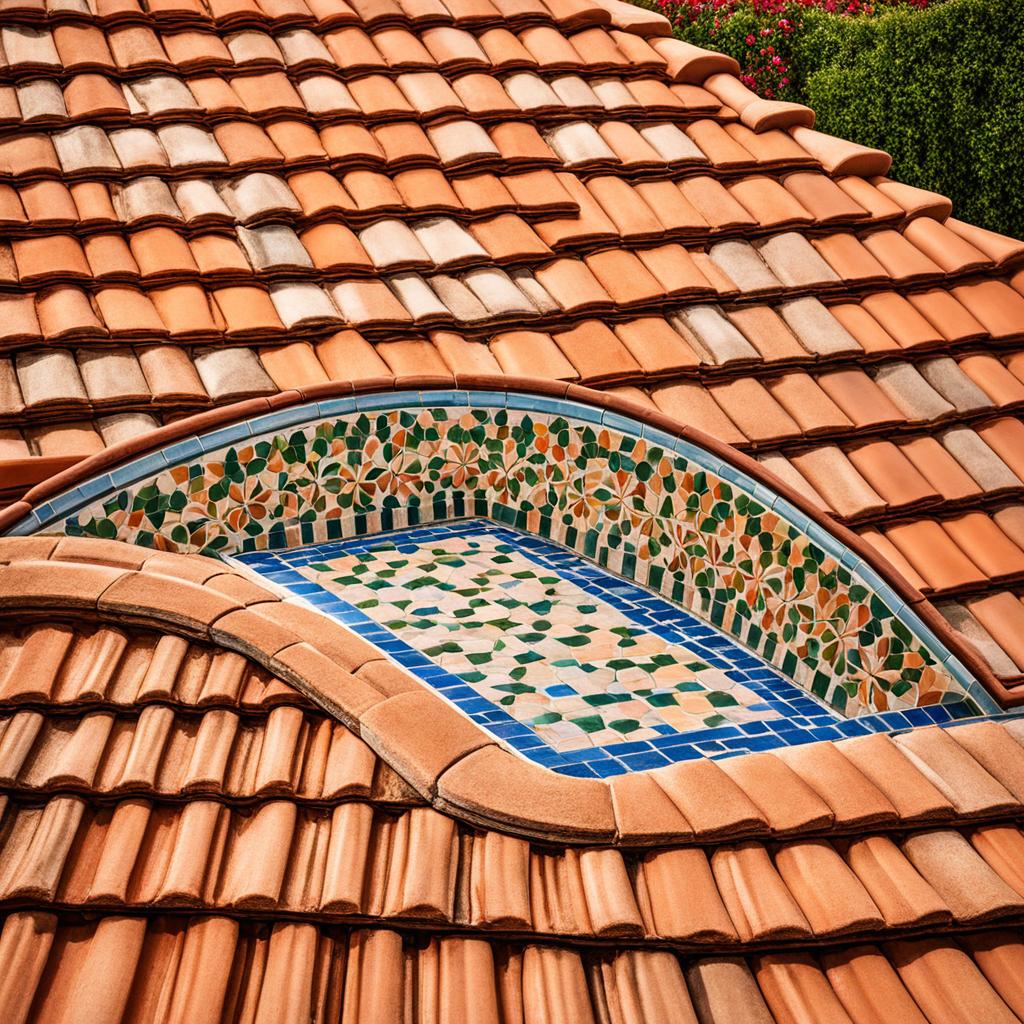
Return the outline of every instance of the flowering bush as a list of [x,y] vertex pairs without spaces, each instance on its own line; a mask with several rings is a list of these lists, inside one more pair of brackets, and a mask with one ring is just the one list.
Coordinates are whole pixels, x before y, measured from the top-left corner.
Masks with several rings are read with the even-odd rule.
[[764,97],[802,102],[815,109],[820,130],[889,152],[894,157],[893,175],[900,180],[951,196],[957,217],[1011,235],[1024,238],[1024,193],[1020,174],[1024,162],[1024,2],[1020,0],[636,0],[669,16],[679,38],[730,54],[740,63],[744,82]]
[[810,0],[650,0],[650,6],[664,14],[674,25],[678,35],[694,43],[729,53],[740,62],[742,82],[767,99],[798,99],[800,93],[799,68],[794,68],[794,35],[803,31],[805,11],[814,10],[844,17],[870,17],[894,8],[925,9],[930,0]]

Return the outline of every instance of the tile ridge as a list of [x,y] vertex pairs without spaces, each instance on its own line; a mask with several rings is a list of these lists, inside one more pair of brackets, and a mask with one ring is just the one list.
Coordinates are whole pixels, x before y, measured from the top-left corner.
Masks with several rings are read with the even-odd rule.
[[[383,660],[375,648],[326,617],[254,587],[244,603],[213,588],[214,582],[235,572],[212,558],[148,552],[116,541],[100,545],[107,560],[121,563],[115,566],[60,560],[61,544],[80,559],[93,542],[34,537],[0,540],[0,614],[85,616],[88,620],[143,624],[205,640],[248,657],[326,709],[361,737],[425,799],[450,816],[498,831],[546,841],[588,845],[651,845],[670,837],[676,842],[694,835],[723,842],[745,837],[771,837],[776,802],[787,798],[785,786],[761,807],[713,761],[685,762],[649,771],[645,804],[651,812],[640,824],[612,795],[629,782],[588,780],[558,775],[514,755],[397,666]],[[896,760],[904,777],[922,770],[933,773],[932,785],[948,786],[944,773],[949,754],[925,738],[943,731],[924,728],[914,733],[913,760],[903,757],[902,748],[884,735],[791,749],[782,757],[832,808],[836,821],[867,822],[862,810],[846,810],[848,779],[857,779],[882,802],[882,817],[902,818],[875,788],[892,786],[881,778],[872,785],[843,754],[861,750],[869,738],[875,745],[869,762],[883,753]],[[954,788],[945,800],[962,802],[968,799]],[[424,715],[433,716],[434,729],[419,728]],[[978,766],[973,770],[991,782],[990,772]],[[1012,771],[988,764],[989,771]]]

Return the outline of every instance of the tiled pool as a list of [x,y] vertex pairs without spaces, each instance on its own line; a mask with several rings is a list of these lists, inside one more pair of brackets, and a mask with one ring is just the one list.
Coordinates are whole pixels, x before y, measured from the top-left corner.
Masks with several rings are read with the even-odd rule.
[[972,713],[960,703],[844,720],[721,632],[659,597],[555,545],[484,520],[470,520],[283,551],[247,553],[237,559],[350,627],[432,686],[469,716],[527,757],[565,774],[601,776],[651,768],[697,756],[719,756],[783,745],[952,720]]

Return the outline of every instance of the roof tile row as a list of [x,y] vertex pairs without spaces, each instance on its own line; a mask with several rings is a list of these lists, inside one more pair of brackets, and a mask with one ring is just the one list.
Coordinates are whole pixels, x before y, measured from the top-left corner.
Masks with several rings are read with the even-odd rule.
[[1014,1024],[1024,1011],[1019,975],[1024,949],[1018,932],[986,931],[962,940],[920,939],[851,947],[813,956],[806,953],[770,953],[746,957],[699,957],[682,961],[666,951],[626,950],[606,954],[549,945],[493,943],[476,937],[418,938],[387,930],[346,931],[302,922],[241,923],[225,917],[104,917],[89,919],[20,911],[5,918],[0,944],[25,983],[1,991],[6,1018],[17,1024],[67,1017],[73,1005],[107,1020],[148,1021],[159,1006],[169,1019],[212,1022],[246,1016],[260,1022],[283,1019],[333,1019],[349,1024],[394,1024],[470,1018],[485,1024],[514,1020],[529,1024],[608,1021],[612,1024],[720,1024],[724,1021],[795,1024],[965,1024],[969,1021]]
[[551,935],[650,938],[685,947],[796,940],[804,943],[843,936],[1020,919],[1024,908],[1024,878],[1020,870],[1024,836],[1013,824],[919,831],[897,839],[869,832],[844,841],[792,840],[770,846],[752,841],[713,848],[681,847],[635,855],[602,848],[550,850],[496,832],[472,833],[430,808],[414,808],[396,815],[350,799],[357,785],[351,782],[322,809],[266,796],[253,808],[232,808],[194,787],[186,804],[160,804],[136,797],[98,806],[76,795],[52,795],[42,806],[9,799],[0,832],[0,900],[66,905],[168,905],[414,920]]

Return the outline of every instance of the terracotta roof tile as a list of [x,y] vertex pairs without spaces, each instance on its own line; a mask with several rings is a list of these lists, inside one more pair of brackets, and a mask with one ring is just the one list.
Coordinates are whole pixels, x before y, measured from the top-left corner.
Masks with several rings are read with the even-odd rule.
[[918,833],[903,841],[903,850],[914,866],[934,888],[958,920],[976,922],[994,919],[1012,912],[1021,902],[1021,896],[1002,881],[959,832],[952,830]]
[[891,527],[884,531],[886,536],[901,552],[925,581],[929,589],[939,590],[976,585],[985,581],[987,577],[961,550],[937,522],[925,520]]
[[1019,479],[990,447],[978,433],[967,427],[958,427],[946,431],[941,437],[942,446],[953,455],[960,464],[985,491],[993,492],[1019,486]]
[[717,885],[738,933],[742,941],[806,937],[812,929],[773,863],[766,848],[759,843],[747,842],[734,847],[719,847],[710,858]]
[[755,976],[774,1018],[807,1024],[813,1019],[824,1024],[846,1024],[850,1019],[824,974],[811,957],[803,954],[785,953],[760,956],[754,960]]
[[783,762],[767,753],[755,753],[745,757],[724,759],[720,766],[762,810],[773,832],[783,835],[787,832],[821,827],[830,824],[833,819],[832,810],[798,775]]
[[801,434],[800,427],[764,386],[755,380],[739,379],[726,384],[717,385],[710,389],[714,399],[751,442],[755,444],[781,440]]
[[917,217],[904,230],[904,235],[915,247],[941,267],[947,273],[959,273],[986,268],[990,262],[986,254],[977,249],[948,228],[930,217]]
[[1024,333],[1024,297],[1002,282],[993,280],[952,288],[953,294],[985,328],[994,338],[1002,339],[1020,338]]
[[1019,419],[1001,418],[979,429],[978,434],[982,439],[1004,462],[1018,477],[1024,469],[1024,460],[1021,456],[1021,450],[1018,446],[1024,435],[1024,427]]
[[817,383],[841,409],[848,418],[858,427],[873,427],[904,422],[906,415],[877,383],[860,370],[839,370],[818,375]]
[[629,351],[609,328],[599,321],[584,321],[571,331],[556,333],[552,335],[554,341],[573,365],[582,383],[616,382],[633,377],[641,372],[641,368]]
[[847,517],[881,509],[887,502],[858,470],[858,466],[837,447],[831,446],[816,449],[791,458],[793,465],[837,514]]
[[839,748],[826,745],[817,745],[808,747],[789,747],[775,753],[793,770],[831,807],[837,825],[852,826],[855,822],[862,826],[869,822],[876,823],[891,819],[895,812],[893,805],[884,793],[842,754]]
[[236,400],[254,395],[270,393],[275,390],[273,382],[263,369],[254,351],[247,348],[198,349],[193,357],[196,369],[208,394],[215,399],[230,397]]
[[952,915],[949,907],[893,841],[888,836],[876,835],[858,838],[849,843],[845,852],[846,861],[883,916],[887,925],[900,927],[936,925],[948,922]]
[[852,425],[849,419],[818,385],[810,375],[799,372],[793,372],[765,383],[768,389],[776,400],[796,422],[804,435],[847,430]]
[[[679,809],[696,834],[707,837],[726,837],[762,830],[766,824],[760,811],[741,788],[712,761],[692,761],[676,764],[657,776],[657,783]],[[705,799],[712,793],[715,799]]]
[[836,274],[844,281],[853,282],[860,286],[888,283],[889,277],[888,271],[854,234],[843,232],[812,239],[811,243]]
[[820,959],[828,980],[852,1019],[882,1019],[886,1017],[908,1024],[924,1024],[925,1019],[889,961],[877,947],[859,946],[847,951],[826,954]]
[[892,506],[907,506],[922,503],[934,503],[942,498],[901,449],[891,442],[878,441],[853,450],[848,453],[849,460],[867,482]]
[[898,744],[917,766],[953,804],[960,813],[975,814],[992,812],[1012,801],[1009,792],[985,771],[964,749],[942,731],[934,729],[925,729],[895,739]]
[[930,422],[953,416],[957,410],[953,403],[947,400],[913,364],[902,362],[887,363],[873,375],[875,383],[898,410],[907,422]]
[[1018,598],[1004,590],[982,598],[967,602],[969,609],[987,631],[1006,652],[1020,670],[1024,670],[1024,644],[1021,643],[1019,630],[1024,622],[1024,607]]
[[[948,292],[941,288],[908,295],[906,300],[948,341],[963,342],[976,338],[985,336],[985,328]],[[934,339],[934,333],[925,332],[922,343],[929,343]]]
[[616,325],[614,329],[616,335],[639,365],[643,373],[649,377],[658,377],[672,374],[697,365],[699,361],[697,354],[682,336],[666,320],[656,317],[645,317]]
[[505,373],[515,376],[529,376],[542,371],[544,376],[556,380],[576,380],[578,375],[576,369],[549,335],[537,332],[515,331],[499,333],[492,338],[489,349]]
[[981,251],[991,260],[1000,265],[1017,260],[1024,252],[1021,242],[976,226],[967,224],[954,218],[948,218],[945,222],[945,226],[971,246]]
[[651,390],[651,396],[658,408],[675,419],[690,424],[707,433],[730,444],[746,444],[748,439],[730,419],[707,390],[697,384],[679,383],[660,386]]
[[815,297],[806,297],[782,303],[777,310],[805,349],[810,353],[820,356],[848,354],[858,355],[862,348],[839,319]]

